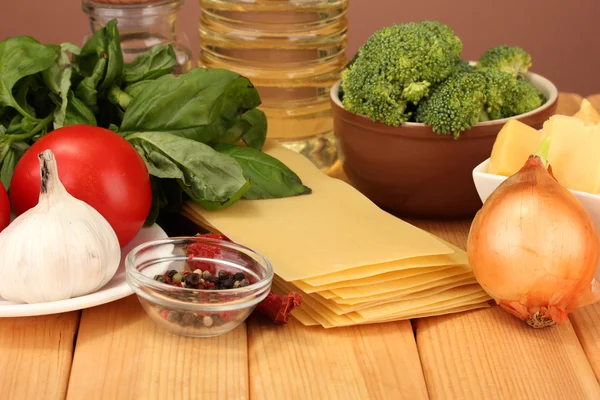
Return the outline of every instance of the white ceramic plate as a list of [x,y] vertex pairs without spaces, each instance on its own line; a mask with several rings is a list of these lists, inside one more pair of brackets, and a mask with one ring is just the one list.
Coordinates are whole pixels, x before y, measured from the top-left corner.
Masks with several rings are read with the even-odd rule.
[[114,301],[125,297],[133,293],[126,280],[124,260],[127,254],[136,246],[148,241],[167,238],[167,234],[156,224],[147,228],[143,228],[135,238],[121,250],[122,256],[121,263],[114,277],[101,289],[91,294],[70,299],[44,303],[28,304],[11,302],[4,300],[0,297],[0,317],[20,317],[53,314],[60,313],[92,307]]
[[[488,173],[489,158],[473,169],[473,178],[479,196],[484,203],[491,194],[507,177]],[[594,221],[597,230],[600,232],[600,195],[597,195],[575,190],[570,190],[586,209]],[[600,266],[599,264],[596,274],[596,279],[600,280]]]

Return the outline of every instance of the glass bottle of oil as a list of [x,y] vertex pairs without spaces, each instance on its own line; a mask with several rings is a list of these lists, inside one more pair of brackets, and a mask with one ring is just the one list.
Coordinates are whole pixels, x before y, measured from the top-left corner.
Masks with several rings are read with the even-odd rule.
[[202,13],[199,24],[201,50],[199,65],[211,68],[225,68],[239,73],[249,78],[260,93],[263,103],[261,107],[268,117],[268,137],[277,139],[285,146],[304,154],[323,170],[330,168],[337,160],[337,155],[333,133],[332,112],[329,101],[329,89],[340,77],[346,62],[345,54],[348,24],[346,14],[349,0],[199,0]]

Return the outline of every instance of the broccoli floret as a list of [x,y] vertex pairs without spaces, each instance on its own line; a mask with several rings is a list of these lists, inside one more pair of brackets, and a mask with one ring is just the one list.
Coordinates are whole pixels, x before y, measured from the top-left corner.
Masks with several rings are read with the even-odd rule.
[[516,77],[524,75],[532,65],[532,60],[530,55],[523,49],[517,46],[499,45],[499,46],[486,50],[477,63],[477,67],[489,68],[496,68],[509,73]]
[[[517,84],[517,80],[512,74],[493,68],[477,68],[475,72],[483,77],[486,83],[485,94],[485,111],[489,120],[501,119],[506,117],[504,108],[514,94],[514,89]],[[487,119],[481,119],[482,121]]]
[[432,126],[433,131],[439,134],[453,134],[455,138],[459,137],[460,132],[468,130],[482,118],[486,118],[484,109],[486,82],[481,74],[471,73],[458,73],[450,77],[433,90],[430,96],[419,104],[416,113],[416,120]]
[[529,112],[541,106],[545,103],[546,99],[544,95],[529,81],[525,79],[517,79],[514,86],[511,89],[502,108],[502,118],[507,118]]
[[474,71],[475,67],[476,66],[472,65],[467,61],[461,59],[454,67],[453,69],[453,73],[471,72]]
[[342,73],[343,106],[350,112],[367,116],[373,120],[396,126],[410,119],[412,111],[411,103],[415,105],[429,94],[431,86],[440,83],[450,75],[460,58],[462,43],[449,27],[436,21],[425,21],[417,23],[410,23],[385,27],[374,33],[360,49],[358,55],[352,64]]

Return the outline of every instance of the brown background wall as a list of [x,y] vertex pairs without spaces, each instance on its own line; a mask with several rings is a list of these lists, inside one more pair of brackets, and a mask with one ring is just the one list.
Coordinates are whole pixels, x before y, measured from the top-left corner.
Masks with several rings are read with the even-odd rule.
[[[553,80],[562,91],[576,92],[585,95],[600,92],[600,0],[505,0],[501,1],[479,0],[351,0],[349,13],[350,27],[348,52],[352,55],[374,30],[389,24],[428,19],[439,20],[451,26],[462,39],[464,46],[463,54],[465,58],[477,58],[486,48],[502,43],[522,46],[532,53],[534,64],[533,70]],[[87,17],[81,12],[80,0],[0,0],[0,40],[12,35],[29,34],[44,42],[72,41],[79,44],[89,28]],[[188,36],[192,48],[197,56],[197,24],[199,9],[197,0],[185,0],[185,6],[180,15],[180,30]]]

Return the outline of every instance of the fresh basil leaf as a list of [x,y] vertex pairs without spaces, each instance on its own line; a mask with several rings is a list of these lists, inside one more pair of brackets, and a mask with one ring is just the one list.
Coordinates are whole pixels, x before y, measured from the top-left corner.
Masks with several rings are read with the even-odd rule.
[[250,181],[247,181],[245,185],[240,188],[228,201],[224,202],[216,202],[205,200],[198,199],[194,201],[204,208],[208,210],[220,210],[229,207],[244,197],[244,196],[248,191],[251,188],[252,184]]
[[7,151],[2,160],[2,165],[0,168],[0,181],[8,192],[10,188],[10,184],[14,170],[18,161],[17,155],[15,151],[9,147],[8,151]]
[[267,132],[267,118],[263,111],[256,108],[245,113],[242,117],[242,119],[250,124],[251,128],[241,137],[245,144],[249,147],[260,150],[262,149],[266,140]]
[[65,118],[67,111],[68,99],[71,82],[72,69],[70,60],[65,50],[63,50],[53,65],[42,72],[42,77],[46,85],[51,92],[59,96],[61,100],[60,104],[56,109],[54,113],[54,120],[53,125],[55,130],[63,126],[64,126]]
[[124,91],[127,93],[132,97],[137,97],[147,86],[153,82],[152,80],[144,80],[129,85],[124,88]]
[[176,56],[171,44],[160,44],[152,47],[147,51],[136,57],[131,64],[125,65],[123,69],[122,82],[126,84],[131,84],[146,80],[154,80],[169,73],[176,64]]
[[0,136],[0,161],[2,165],[0,168],[0,181],[6,190],[9,190],[13,173],[17,163],[23,154],[29,147],[28,145],[23,142],[12,142],[12,140],[6,136]]
[[123,54],[121,49],[119,32],[117,26],[117,20],[112,19],[104,28],[105,30],[107,47],[106,50],[108,57],[107,70],[103,80],[99,88],[100,91],[108,91],[114,84],[118,82],[123,72],[124,64]]
[[69,42],[65,42],[60,45],[62,51],[64,51],[72,54],[76,56],[81,54],[81,47]]
[[[63,122],[63,126],[76,125],[74,124],[97,125],[97,122],[94,113],[78,98],[74,94],[72,90],[69,90],[68,93],[66,103],[65,114]],[[55,117],[55,125],[56,123],[56,115]]]
[[1,107],[0,105],[0,123],[3,127],[7,127],[10,122],[14,117],[17,113],[17,112],[14,108],[10,107]]
[[145,161],[150,174],[151,175],[158,178],[175,179],[183,179],[184,177],[178,164],[170,158],[159,151],[157,151],[154,145],[139,140],[137,141],[130,141]]
[[260,98],[256,90],[248,79],[228,70],[197,68],[177,77],[166,75],[148,84],[131,102],[124,116],[120,131],[125,133],[146,132],[155,132],[168,133],[191,139],[203,143],[209,143],[229,130],[234,124],[239,116],[260,104]]
[[2,162],[10,150],[11,142],[9,135],[0,135],[0,162]]
[[152,203],[150,211],[144,224],[147,227],[151,226],[155,223],[158,216],[160,212],[168,203],[165,193],[162,186],[162,181],[158,178],[151,176],[152,196]]
[[108,93],[108,101],[117,106],[122,110],[127,110],[132,98],[129,94],[122,90],[117,86],[112,86]]
[[27,78],[19,82],[16,87],[22,84],[20,83],[26,81],[29,86],[26,97],[27,104],[35,110],[36,117],[40,119],[45,119],[49,115],[53,115],[56,109],[56,100],[58,100],[58,96],[51,92],[44,82],[40,74],[35,75]]
[[86,77],[77,84],[74,93],[86,106],[96,112],[98,111],[98,93],[97,86],[104,72],[107,63],[106,59],[100,59],[92,75]]
[[13,96],[16,101],[28,114],[36,118],[36,110],[33,106],[29,104],[28,99],[28,95],[30,91],[34,86],[38,86],[36,80],[33,75],[21,79],[14,87],[13,90]]
[[35,127],[38,122],[32,120],[28,118],[23,118],[19,113],[10,122],[6,131],[7,136],[9,137],[12,135],[21,134],[29,132]]
[[261,149],[266,139],[267,125],[266,115],[260,109],[251,109],[238,118],[234,125],[226,132],[215,139],[214,143],[224,143],[233,144],[237,142],[241,139],[250,147]]
[[89,40],[88,39],[82,48],[79,55],[73,54],[73,62],[76,63],[78,72],[84,77],[77,85],[75,93],[83,102],[87,106],[95,112],[98,108],[98,97],[108,91],[112,86],[118,82],[123,70],[123,56],[120,45],[120,39],[116,20],[111,20],[101,29],[95,32]]
[[218,144],[213,147],[220,153],[225,154],[235,159],[242,168],[244,172],[244,176],[252,183],[252,187],[245,193],[244,198],[249,199],[256,199],[279,198],[308,194],[313,193],[311,189],[301,183],[301,179],[290,169],[280,161],[256,149],[226,144]]
[[20,36],[6,39],[0,43],[0,105],[13,107],[22,115],[31,119],[36,120],[37,118],[19,104],[13,96],[13,87],[23,78],[40,72],[50,68],[58,57],[59,53],[59,46],[45,45],[28,36]]
[[[160,174],[164,177],[174,177],[181,181],[187,189],[190,196],[194,201],[205,200],[222,203],[226,202],[240,190],[246,183],[242,169],[235,160],[214,150],[210,146],[182,137],[156,132],[143,132],[127,135],[126,139],[131,142],[138,151],[142,150],[145,161],[151,174],[162,167]],[[178,178],[173,166],[175,166],[180,170],[182,178]],[[162,156],[151,154],[156,152]],[[159,164],[153,164],[158,160]],[[168,165],[166,159],[170,160]]]

